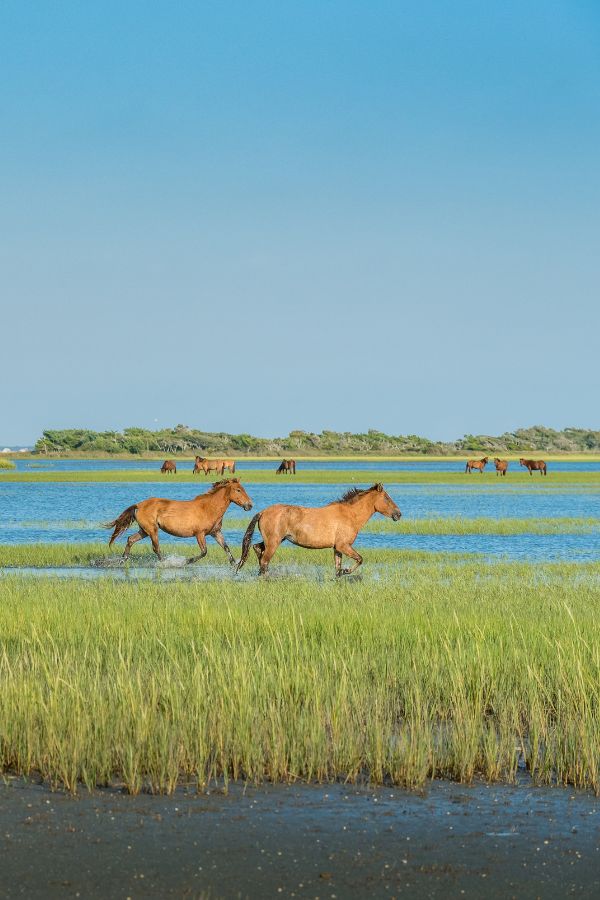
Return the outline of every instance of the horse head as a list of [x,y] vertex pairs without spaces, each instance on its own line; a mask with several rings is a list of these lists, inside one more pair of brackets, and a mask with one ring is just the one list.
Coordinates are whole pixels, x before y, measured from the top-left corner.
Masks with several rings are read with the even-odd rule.
[[248,494],[237,478],[233,478],[228,481],[229,500],[241,507],[246,511],[248,511],[252,508],[253,504]]
[[375,493],[375,510],[385,516],[390,518],[394,521],[398,521],[401,517],[402,513],[398,507],[385,490],[381,483],[377,483],[374,487]]

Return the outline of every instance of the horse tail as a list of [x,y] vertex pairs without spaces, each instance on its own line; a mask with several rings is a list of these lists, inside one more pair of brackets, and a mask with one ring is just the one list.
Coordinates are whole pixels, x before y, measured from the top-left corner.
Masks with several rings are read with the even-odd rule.
[[235,572],[239,572],[243,566],[247,558],[253,534],[261,515],[259,511],[251,520],[244,535],[242,543],[242,550],[240,559]]
[[114,527],[114,531],[109,541],[109,548],[112,546],[113,542],[131,526],[136,519],[137,505],[134,504],[123,511],[116,519],[111,522],[105,524],[102,526],[109,529]]
[[469,469],[469,465],[467,461],[465,468],[465,473],[467,473]]
[[234,474],[235,474],[235,459],[232,463],[231,469],[231,473]]

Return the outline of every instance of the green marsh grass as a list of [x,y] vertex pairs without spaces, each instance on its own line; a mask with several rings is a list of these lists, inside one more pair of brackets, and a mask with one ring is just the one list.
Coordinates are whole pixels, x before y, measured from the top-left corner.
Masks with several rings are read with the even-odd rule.
[[[362,531],[368,533],[383,533],[429,535],[466,535],[497,534],[504,535],[527,534],[590,533],[600,528],[600,519],[589,517],[522,518],[504,518],[480,517],[476,518],[454,517],[404,518],[398,522],[377,516],[367,522]],[[49,530],[96,530],[99,523],[91,520],[23,520],[17,526],[24,529]],[[245,530],[249,523],[251,516],[243,517],[233,515],[225,517],[223,525],[225,530]]]
[[[600,528],[600,519],[589,517],[523,518],[504,518],[480,517],[476,518],[456,517],[402,518],[398,523],[384,517],[377,516],[367,522],[362,531],[368,533],[384,533],[426,535],[476,535],[493,534],[505,535],[528,534],[590,533]],[[245,529],[251,518],[225,517],[223,524],[224,529]]]
[[[109,550],[106,542],[87,542],[0,544],[0,572],[3,567],[80,567],[101,566],[106,563],[119,561],[124,545],[122,541]],[[283,544],[278,550],[276,559],[283,564],[292,563],[330,566],[333,575],[332,551],[309,551]],[[409,560],[429,560],[432,554],[427,551],[412,550],[402,551],[384,548],[369,548],[364,554],[366,563],[380,563],[391,564]],[[194,540],[184,541],[161,541],[161,548],[165,557],[172,555],[184,558],[198,554],[197,545]],[[128,564],[134,567],[138,565],[155,565],[157,561],[148,541],[134,545]],[[213,541],[209,539],[207,556],[197,564],[200,568],[204,563],[215,564],[226,564],[226,558],[222,550]],[[473,559],[473,554],[450,554],[447,559]],[[249,558],[245,571],[253,571],[255,559]],[[232,545],[232,552],[239,557],[240,548]]]
[[[249,484],[369,484],[380,481],[387,485],[405,484],[410,485],[445,485],[468,490],[511,490],[516,487],[528,490],[545,490],[575,486],[580,486],[589,489],[600,489],[600,471],[552,472],[550,467],[548,477],[530,476],[524,470],[511,472],[506,478],[497,478],[493,472],[486,472],[482,475],[465,475],[458,467],[456,472],[396,471],[382,470],[375,467],[371,470],[298,470],[297,476],[277,476],[274,471],[240,468],[235,474],[243,482]],[[161,475],[160,471],[132,470],[128,471],[116,470],[67,472],[47,470],[41,471],[12,471],[3,474],[3,482],[43,483],[48,482],[109,483],[163,483],[167,485],[175,483],[190,483],[198,486],[200,492],[216,479],[192,475],[191,467],[187,469],[180,468],[176,475]]]
[[365,781],[418,787],[433,777],[513,781],[521,759],[537,783],[567,783],[600,791],[600,565],[495,563],[429,554],[395,556],[402,562],[383,580],[333,580],[318,584],[310,579],[225,580],[175,584],[60,581],[8,576],[0,577],[0,766],[3,771],[36,776],[69,790],[117,782],[130,791],[172,792],[183,779],[202,788],[212,781]]
[[11,460],[6,458],[0,457],[0,470],[13,470],[16,468],[15,463]]

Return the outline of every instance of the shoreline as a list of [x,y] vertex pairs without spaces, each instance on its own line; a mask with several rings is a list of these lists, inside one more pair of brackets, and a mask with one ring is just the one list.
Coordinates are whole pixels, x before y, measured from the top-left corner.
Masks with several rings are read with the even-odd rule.
[[1,790],[0,816],[3,875],[0,896],[40,898],[130,896],[266,897],[354,898],[409,895],[416,898],[540,896],[558,898],[571,893],[590,898],[600,893],[599,845],[600,805],[593,795],[572,789],[433,782],[420,794],[393,788],[349,787],[341,784],[264,786],[232,786],[227,793],[216,787],[203,796],[180,788],[172,798],[153,795],[129,796],[118,790],[103,789],[73,797],[12,777]]
[[[294,460],[302,462],[414,462],[464,462],[468,458],[475,458],[479,455],[489,455],[490,463],[494,463],[492,453],[500,452],[503,459],[518,463],[521,453],[542,457],[549,462],[569,461],[574,462],[600,462],[600,453],[566,453],[562,454],[552,453],[545,454],[543,450],[524,450],[517,454],[507,454],[501,451],[478,450],[460,455],[456,454],[448,455],[413,454],[399,455],[357,454],[333,455],[296,455]],[[19,459],[41,461],[45,460],[94,461],[163,461],[167,458],[183,462],[194,462],[196,455],[155,453],[139,454],[78,453],[54,454],[13,452],[2,454],[2,458],[13,460]],[[280,462],[284,455],[262,455],[244,454],[230,450],[210,453],[208,458],[217,458],[223,456],[230,456],[240,461],[259,462]],[[285,451],[290,455],[294,451]]]

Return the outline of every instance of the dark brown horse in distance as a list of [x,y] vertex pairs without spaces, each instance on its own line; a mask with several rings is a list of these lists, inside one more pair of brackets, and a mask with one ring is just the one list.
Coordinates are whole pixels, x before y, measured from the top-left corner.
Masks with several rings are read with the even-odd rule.
[[123,555],[127,559],[133,544],[149,536],[155,553],[161,559],[158,533],[159,529],[172,536],[186,538],[195,537],[200,549],[200,554],[187,560],[188,563],[196,562],[207,554],[206,537],[211,535],[226,553],[231,564],[235,566],[235,561],[221,531],[223,517],[230,504],[234,503],[248,511],[252,508],[252,501],[236,478],[215,483],[207,492],[189,501],[178,501],[156,498],[150,498],[127,508],[114,520],[104,526],[114,530],[109,542],[109,546],[136,521],[140,530],[128,538]]
[[172,460],[165,460],[160,470],[163,475],[168,473],[175,474],[177,473],[176,463]]
[[534,470],[539,470],[541,475],[546,476],[547,474],[547,466],[544,460],[533,460],[521,458],[519,460],[520,465],[526,467],[529,471],[530,477]]
[[505,477],[508,469],[508,461],[497,458],[494,458],[494,461],[496,470],[496,474]]
[[[359,532],[376,511],[398,522],[401,516],[400,510],[384,489],[382,484],[378,483],[364,490],[354,488],[346,492],[341,499],[319,508],[311,508],[280,504],[272,505],[253,517],[243,537],[241,558],[236,571],[241,569],[247,558],[252,537],[257,523],[263,540],[253,545],[259,562],[259,574],[263,576],[267,572],[270,560],[284,539],[302,548],[315,549],[333,548],[336,576],[351,574],[362,564],[362,558],[352,546]],[[356,561],[351,569],[340,568],[343,554]]]
[[204,458],[196,455],[193,474],[200,474],[202,471],[206,476],[212,471],[216,472],[217,476],[221,477],[223,474],[223,470],[222,461]]
[[479,470],[482,474],[488,461],[488,457],[487,456],[479,460],[467,460],[466,464],[465,473],[470,473],[474,470]]
[[276,471],[276,474],[296,474],[296,461],[293,459],[283,459]]

